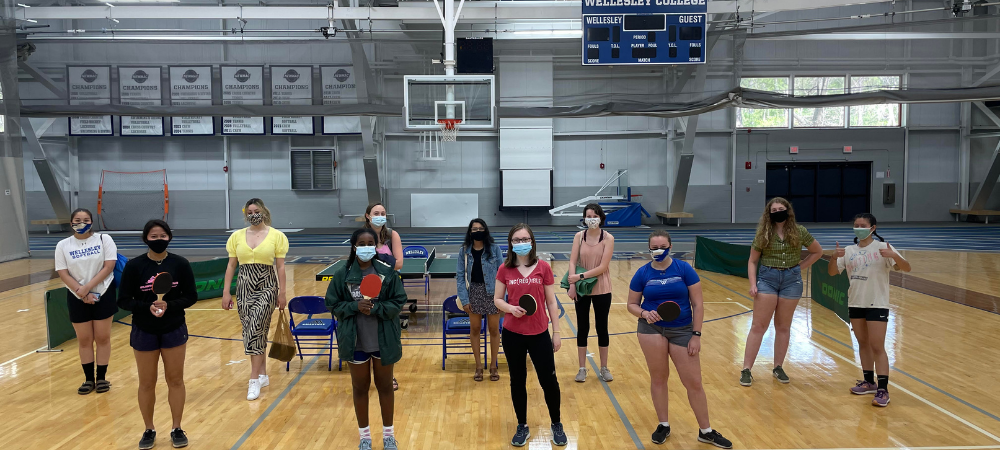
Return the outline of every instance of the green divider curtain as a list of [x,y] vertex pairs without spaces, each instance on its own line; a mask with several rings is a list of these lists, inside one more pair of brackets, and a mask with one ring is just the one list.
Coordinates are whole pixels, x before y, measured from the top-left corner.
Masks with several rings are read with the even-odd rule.
[[812,286],[811,290],[812,300],[833,311],[845,322],[850,323],[848,307],[849,278],[844,273],[840,273],[832,277],[827,273],[830,262],[824,259],[819,259],[812,267]]
[[748,278],[747,266],[751,250],[750,246],[725,243],[702,237],[697,235],[696,241],[695,267],[702,270]]

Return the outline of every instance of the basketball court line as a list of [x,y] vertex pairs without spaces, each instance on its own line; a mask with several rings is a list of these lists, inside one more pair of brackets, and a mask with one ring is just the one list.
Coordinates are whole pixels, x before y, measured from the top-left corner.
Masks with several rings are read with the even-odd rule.
[[21,359],[30,355],[35,354],[41,350],[45,350],[47,347],[43,346],[38,349],[28,352],[22,355],[9,360],[2,363],[0,363],[0,367],[2,367],[6,365],[17,361]]
[[287,395],[295,385],[297,385],[302,378],[321,356],[315,356],[305,367],[301,369],[299,373],[279,395],[242,435],[230,449],[231,450],[239,449],[260,425]]

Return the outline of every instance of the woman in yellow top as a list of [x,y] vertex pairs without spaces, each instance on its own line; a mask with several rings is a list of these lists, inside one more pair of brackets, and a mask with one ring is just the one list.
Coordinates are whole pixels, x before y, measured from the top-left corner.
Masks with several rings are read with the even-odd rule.
[[[236,296],[238,301],[237,308],[241,322],[245,353],[251,357],[251,370],[247,398],[252,401],[259,397],[261,388],[270,385],[266,372],[266,357],[267,335],[275,306],[284,311],[286,304],[286,287],[284,261],[289,248],[287,237],[279,230],[271,228],[271,214],[260,199],[254,198],[247,202],[244,208],[244,218],[251,225],[233,233],[227,243],[229,259],[225,280],[232,280],[238,261],[239,265]],[[222,308],[229,311],[233,306],[233,299],[230,293],[230,283],[226,282],[223,289]]]

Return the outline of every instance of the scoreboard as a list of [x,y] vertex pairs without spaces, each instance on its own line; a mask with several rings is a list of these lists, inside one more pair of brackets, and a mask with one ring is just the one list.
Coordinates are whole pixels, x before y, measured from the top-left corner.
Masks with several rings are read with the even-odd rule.
[[582,0],[583,38],[583,65],[699,64],[706,63],[707,0]]

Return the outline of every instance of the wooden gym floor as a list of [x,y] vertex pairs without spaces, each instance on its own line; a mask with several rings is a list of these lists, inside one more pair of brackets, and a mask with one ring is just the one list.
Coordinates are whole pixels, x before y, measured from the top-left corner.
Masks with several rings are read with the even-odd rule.
[[[870,396],[852,396],[847,389],[861,376],[849,328],[830,311],[803,298],[796,313],[786,369],[793,383],[781,386],[770,375],[773,334],[766,335],[750,389],[737,384],[750,317],[745,279],[700,271],[707,307],[701,363],[713,425],[742,449],[874,449],[957,450],[1000,449],[1000,387],[995,376],[1000,355],[1000,315],[964,305],[954,292],[991,297],[1000,279],[1000,254],[906,251],[914,269],[905,282],[929,281],[955,291],[928,294],[893,286],[889,337],[891,405],[883,410],[870,406]],[[183,424],[194,449],[349,449],[358,446],[348,371],[326,371],[326,358],[312,357],[293,362],[290,370],[269,361],[270,384],[257,402],[245,401],[249,364],[243,353],[237,311],[221,311],[217,300],[204,300],[188,310],[189,340],[186,369],[187,402]],[[6,427],[0,435],[0,449],[133,449],[143,429],[136,401],[136,371],[126,323],[113,324],[109,394],[76,395],[82,379],[74,340],[61,345],[62,353],[34,353],[45,344],[42,294],[61,283],[36,274],[52,269],[52,260],[34,259],[0,264],[4,279],[19,277],[21,286],[0,292],[0,326],[8,337],[0,352],[0,406]],[[556,358],[562,396],[562,418],[573,449],[714,449],[696,441],[697,427],[680,382],[672,376],[670,415],[673,434],[662,447],[649,442],[657,421],[648,393],[649,376],[634,333],[636,321],[623,307],[631,275],[646,261],[621,259],[612,263],[615,301],[611,315],[610,367],[616,379],[607,385],[598,380],[591,361],[587,383],[574,383],[577,366],[574,305],[565,295],[558,296],[566,309],[560,323],[565,343]],[[501,355],[501,382],[474,382],[472,356],[451,356],[446,372],[441,370],[440,313],[422,306],[404,335],[404,359],[395,367],[401,388],[396,394],[396,432],[402,449],[507,449],[515,426],[504,359]],[[547,415],[536,380],[529,374],[531,449],[550,448]],[[290,295],[322,295],[326,286],[313,278],[322,265],[288,265]],[[166,385],[160,376],[155,420],[159,433],[157,448],[167,448],[170,422]],[[432,299],[438,302],[455,291],[453,280],[432,282]],[[371,422],[377,448],[381,448],[377,394],[371,389]],[[567,269],[565,262],[553,264],[558,277]]]

